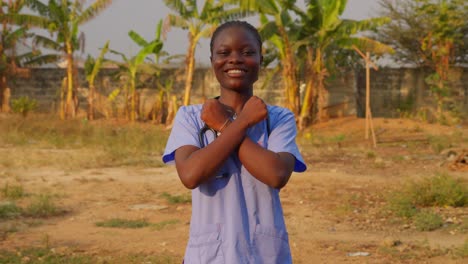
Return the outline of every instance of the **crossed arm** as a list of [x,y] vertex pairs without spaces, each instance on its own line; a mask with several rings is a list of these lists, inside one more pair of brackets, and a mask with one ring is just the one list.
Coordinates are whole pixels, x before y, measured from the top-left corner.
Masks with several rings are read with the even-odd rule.
[[[264,148],[256,143],[246,136],[247,129],[266,118],[267,112],[266,105],[258,97],[252,97],[245,105],[238,117],[222,130],[222,134],[215,140],[204,148],[200,148],[193,146],[183,146],[176,150],[175,155],[176,167],[180,178],[183,184],[189,189],[193,189],[213,177],[232,152],[237,151],[239,159],[244,166],[255,178],[271,187],[279,189],[286,185],[294,168],[295,159],[292,154],[285,152],[276,153]],[[202,113],[202,119],[211,127],[221,127],[228,116],[218,108],[211,112],[206,110],[203,117]]]

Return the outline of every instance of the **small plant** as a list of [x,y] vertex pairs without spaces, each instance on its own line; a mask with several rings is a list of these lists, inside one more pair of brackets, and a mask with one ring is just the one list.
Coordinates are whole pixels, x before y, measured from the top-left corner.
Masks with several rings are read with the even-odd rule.
[[12,108],[13,112],[22,114],[24,118],[25,118],[30,111],[34,111],[37,107],[37,100],[33,99],[30,99],[30,98],[26,96],[22,96],[17,99],[13,99],[12,102]]
[[4,188],[1,189],[2,196],[5,198],[14,200],[22,198],[25,195],[23,187],[21,185],[15,186],[10,186],[7,182],[4,187]]
[[416,227],[417,230],[422,231],[431,231],[435,230],[439,228],[443,225],[443,220],[441,216],[433,212],[429,211],[421,211],[414,216],[414,223]]
[[59,210],[55,203],[53,201],[51,195],[47,194],[40,194],[31,203],[26,209],[24,213],[26,216],[35,217],[48,217],[60,215],[63,211]]
[[168,203],[173,204],[180,204],[191,203],[191,197],[189,194],[179,195],[172,195],[168,193],[165,192],[161,194],[161,198],[162,197],[166,199]]
[[129,228],[133,229],[142,228],[149,226],[150,226],[150,223],[145,220],[127,220],[125,219],[115,218],[106,221],[98,222],[97,221],[96,226],[102,227],[119,228]]
[[410,196],[404,193],[394,193],[389,197],[388,202],[388,209],[400,217],[409,218],[413,217],[418,211],[412,200]]
[[367,152],[366,156],[368,159],[372,159],[376,158],[376,153],[371,151]]
[[0,203],[0,219],[10,219],[18,217],[21,213],[21,208],[17,207],[18,206],[14,203],[10,202],[2,202],[4,203]]
[[412,195],[414,203],[419,206],[444,206],[463,207],[468,205],[468,188],[459,181],[445,174],[441,174],[430,178],[428,178],[418,183],[414,183],[410,185],[409,190]]

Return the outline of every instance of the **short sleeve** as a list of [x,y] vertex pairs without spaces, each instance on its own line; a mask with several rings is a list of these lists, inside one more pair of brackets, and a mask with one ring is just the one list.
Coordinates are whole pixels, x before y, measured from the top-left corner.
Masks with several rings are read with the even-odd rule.
[[186,145],[192,145],[198,147],[200,147],[198,140],[198,131],[197,120],[195,116],[195,112],[192,107],[182,106],[178,111],[175,117],[170,135],[168,139],[164,153],[162,159],[164,163],[170,164],[174,162],[175,156],[175,151],[179,148]]
[[304,172],[307,168],[305,163],[300,153],[296,142],[297,130],[294,116],[292,112],[286,109],[282,108],[273,108],[270,114],[270,123],[271,127],[270,129],[271,133],[268,140],[268,149],[275,152],[287,152],[292,154],[295,158],[294,172]]

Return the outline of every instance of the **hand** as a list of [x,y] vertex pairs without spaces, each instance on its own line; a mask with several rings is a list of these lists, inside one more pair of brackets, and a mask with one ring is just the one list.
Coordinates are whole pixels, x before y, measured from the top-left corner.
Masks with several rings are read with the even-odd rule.
[[266,118],[268,114],[267,106],[263,101],[263,100],[256,96],[252,96],[245,104],[241,112],[238,117],[248,123],[248,127],[250,127],[260,122]]
[[201,118],[209,127],[214,129],[217,131],[222,128],[226,121],[227,120],[231,118],[231,115],[219,101],[220,100],[214,99],[209,99],[204,103],[201,114]]

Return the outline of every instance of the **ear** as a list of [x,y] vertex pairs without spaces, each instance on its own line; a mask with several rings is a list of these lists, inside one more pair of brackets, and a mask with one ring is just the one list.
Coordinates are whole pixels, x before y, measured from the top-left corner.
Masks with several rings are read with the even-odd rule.
[[263,55],[261,55],[260,58],[260,64],[264,63],[263,62]]

